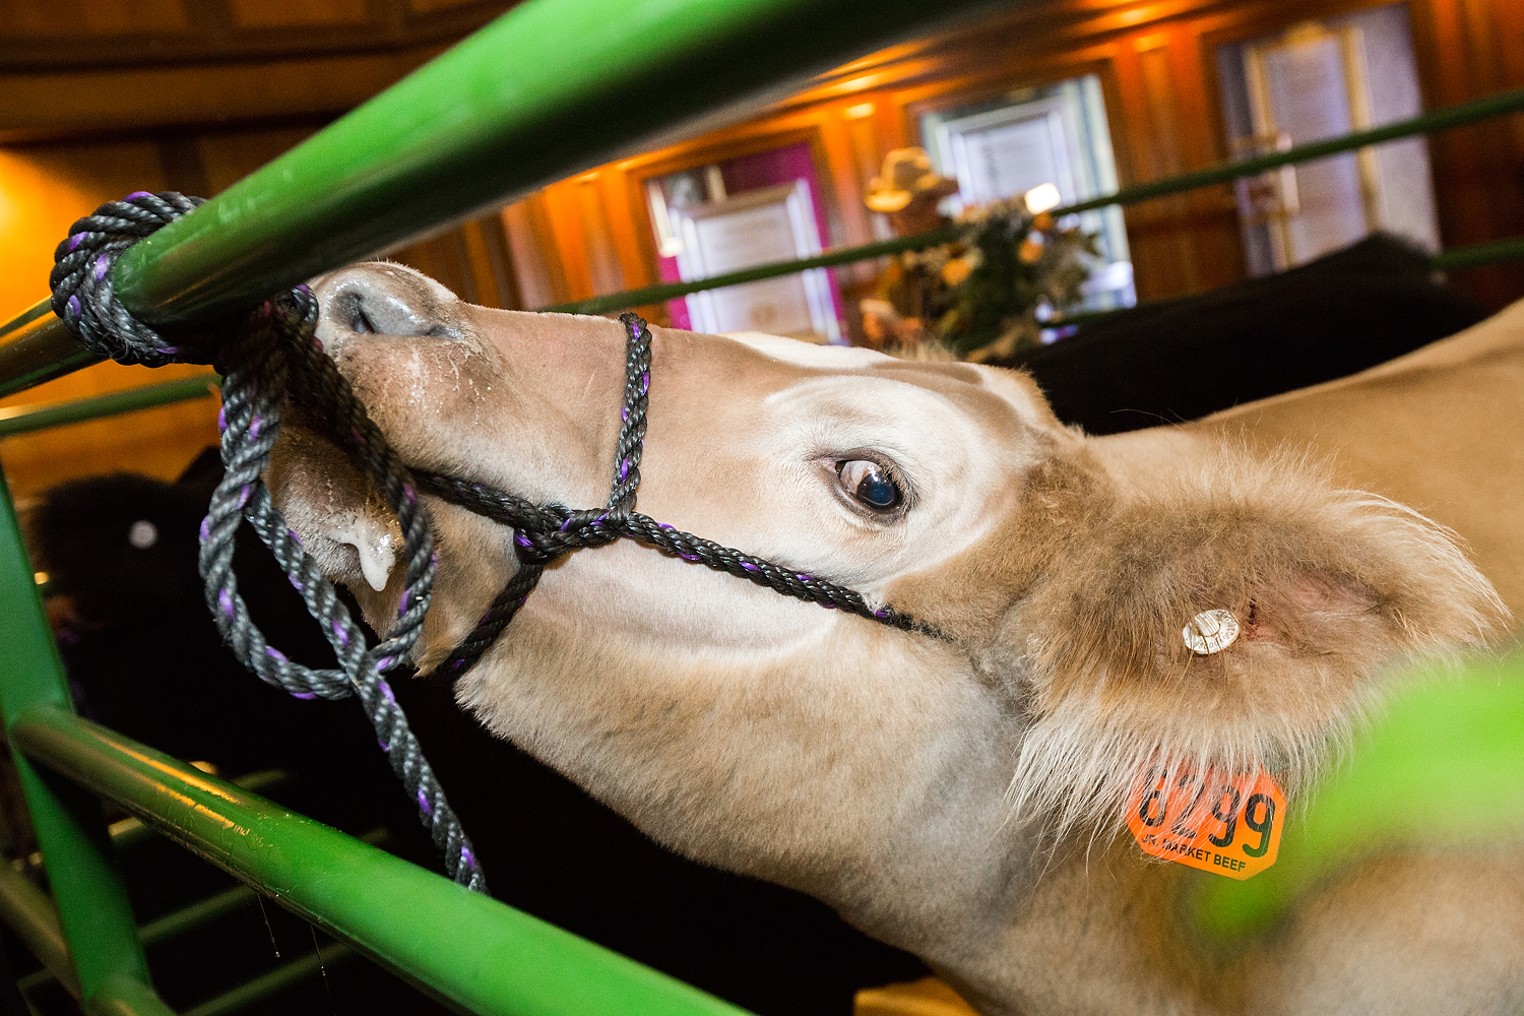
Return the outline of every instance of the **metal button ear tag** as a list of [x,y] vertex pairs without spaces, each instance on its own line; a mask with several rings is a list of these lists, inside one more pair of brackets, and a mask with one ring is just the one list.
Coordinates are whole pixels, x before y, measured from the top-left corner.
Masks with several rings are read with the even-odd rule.
[[1210,655],[1224,650],[1236,640],[1240,633],[1240,623],[1229,610],[1219,608],[1198,613],[1181,631],[1185,646],[1199,655]]

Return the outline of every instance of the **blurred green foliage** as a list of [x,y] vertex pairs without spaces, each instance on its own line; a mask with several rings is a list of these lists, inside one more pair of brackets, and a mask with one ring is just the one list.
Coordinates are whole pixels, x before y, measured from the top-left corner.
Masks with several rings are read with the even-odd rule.
[[1347,759],[1316,789],[1305,809],[1294,809],[1286,826],[1277,865],[1249,880],[1240,882],[1205,874],[1190,879],[1185,907],[1203,936],[1231,941],[1269,928],[1322,879],[1361,857],[1394,849],[1524,840],[1524,650],[1509,655],[1471,661],[1460,675],[1433,667],[1421,670],[1357,740]]

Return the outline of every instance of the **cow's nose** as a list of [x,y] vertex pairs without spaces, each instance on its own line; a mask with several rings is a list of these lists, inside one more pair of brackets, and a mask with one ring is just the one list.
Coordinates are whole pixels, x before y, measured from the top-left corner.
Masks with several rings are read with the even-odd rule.
[[439,302],[408,276],[378,271],[373,268],[345,269],[325,278],[316,288],[320,309],[318,335],[331,355],[356,336],[460,338],[454,325],[441,319]]

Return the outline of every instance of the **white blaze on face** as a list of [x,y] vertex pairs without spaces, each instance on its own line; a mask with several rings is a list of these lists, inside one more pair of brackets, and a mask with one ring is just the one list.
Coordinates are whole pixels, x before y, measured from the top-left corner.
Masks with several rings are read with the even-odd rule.
[[[665,385],[660,354],[653,383],[651,444],[643,464],[640,511],[721,544],[850,587],[876,605],[886,602],[891,584],[907,574],[934,568],[987,538],[1024,474],[1037,459],[1040,412],[1018,380],[966,364],[912,365],[863,349],[815,346],[774,336],[747,334],[728,339],[764,356],[734,371],[750,389],[731,399],[702,381]],[[755,647],[759,636],[779,643],[817,635],[836,624],[840,615],[646,548],[622,544],[570,555],[529,600],[529,614],[554,625],[598,598],[601,632],[712,649]],[[854,502],[842,481],[860,462],[883,466],[903,489],[905,510],[875,513]],[[704,357],[735,358],[720,340],[681,346],[681,355],[697,358],[686,372],[681,359],[670,367],[672,379],[706,378]]]

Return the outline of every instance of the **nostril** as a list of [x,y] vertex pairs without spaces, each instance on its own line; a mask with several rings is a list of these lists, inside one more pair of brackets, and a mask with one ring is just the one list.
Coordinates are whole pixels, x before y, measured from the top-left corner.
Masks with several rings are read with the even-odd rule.
[[349,291],[341,294],[333,303],[334,318],[354,332],[364,334],[374,334],[377,330],[374,322],[367,312],[363,297],[359,292]]
[[[387,266],[367,265],[328,277],[319,286],[323,301],[322,318],[329,338],[339,343],[356,336],[398,338],[419,338],[430,337],[456,339],[462,337],[459,327],[448,312],[448,305],[440,295],[418,284],[411,274]],[[454,295],[441,291],[452,301]]]

